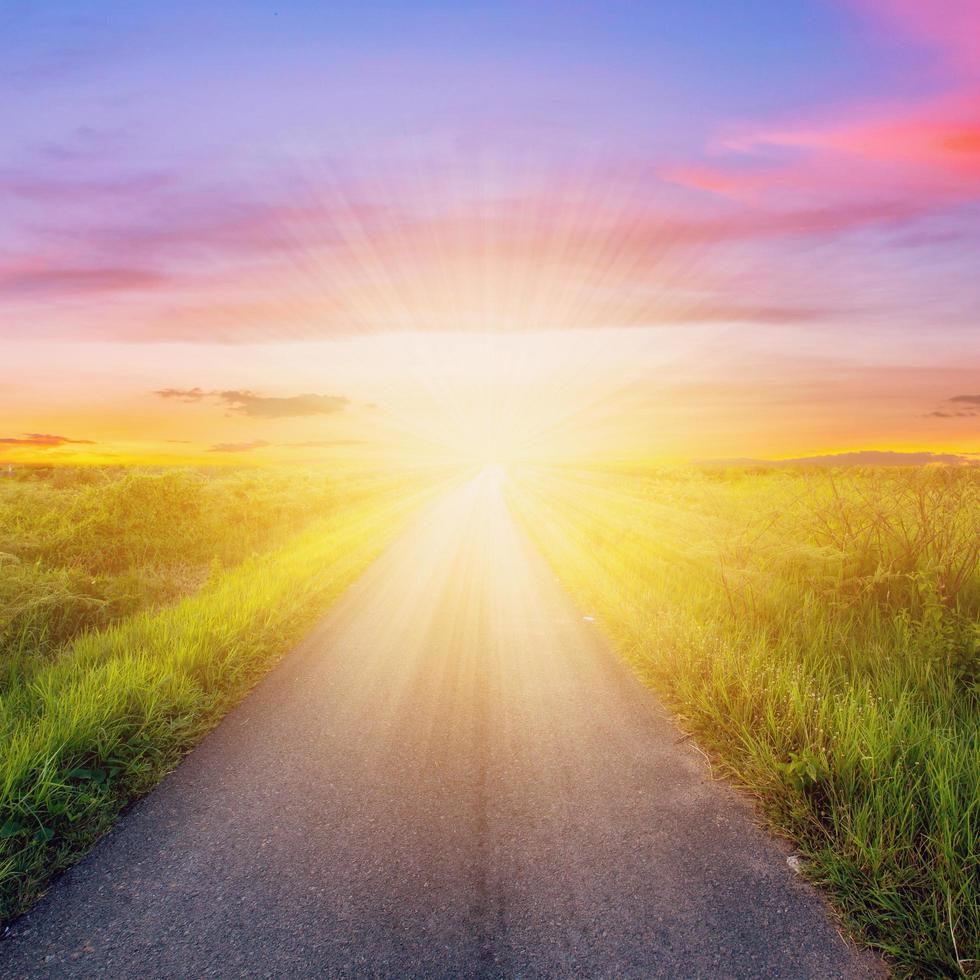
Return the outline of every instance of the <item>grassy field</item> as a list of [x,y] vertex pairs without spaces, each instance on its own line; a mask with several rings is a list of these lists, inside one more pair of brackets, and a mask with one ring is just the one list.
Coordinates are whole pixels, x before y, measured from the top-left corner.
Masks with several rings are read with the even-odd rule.
[[0,483],[0,884],[0,922],[25,909],[55,872],[73,863],[111,825],[126,804],[149,789],[297,638],[383,547],[424,498],[432,481],[407,475],[330,477],[266,471],[227,472],[58,469],[25,471]]
[[323,510],[330,509],[340,491],[338,482],[274,472],[223,471],[201,472],[90,468],[22,469],[0,482],[0,689],[43,664],[71,638],[84,630],[104,627],[138,611],[172,602],[197,590],[212,574],[288,537]]
[[797,842],[810,879],[825,886],[850,929],[890,956],[898,973],[919,976],[980,975],[980,570],[980,471],[954,469],[823,471],[551,467],[521,470],[510,484],[511,505],[584,611],[595,614],[624,656],[662,696],[723,771],[758,796],[773,824]]

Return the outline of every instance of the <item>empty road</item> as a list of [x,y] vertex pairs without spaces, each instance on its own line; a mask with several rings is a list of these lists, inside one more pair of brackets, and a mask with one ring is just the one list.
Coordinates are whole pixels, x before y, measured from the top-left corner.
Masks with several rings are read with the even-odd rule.
[[715,780],[645,688],[616,660],[509,518],[497,481],[487,475],[442,497],[352,588],[325,619],[184,762],[0,941],[2,977],[345,977],[862,977],[878,970],[845,946],[817,895],[793,875],[784,851],[755,826],[750,808]]

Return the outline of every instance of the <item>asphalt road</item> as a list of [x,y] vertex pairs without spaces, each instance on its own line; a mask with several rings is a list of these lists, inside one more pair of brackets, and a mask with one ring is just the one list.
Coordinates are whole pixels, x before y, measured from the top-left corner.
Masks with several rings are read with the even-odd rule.
[[0,975],[122,977],[495,976],[722,977],[859,977],[878,972],[875,964],[846,948],[820,899],[787,867],[787,851],[760,831],[746,802],[715,780],[646,690],[611,654],[513,524],[494,480],[488,476],[445,496],[354,586],[315,631],[144,801],[0,941]]

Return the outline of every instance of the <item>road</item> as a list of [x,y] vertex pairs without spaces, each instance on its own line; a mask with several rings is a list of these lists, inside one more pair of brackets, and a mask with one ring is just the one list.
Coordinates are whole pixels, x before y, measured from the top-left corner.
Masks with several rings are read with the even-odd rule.
[[484,476],[443,496],[350,590],[328,616],[150,796],[131,810],[87,859],[62,877],[0,945],[2,977],[608,976],[613,977],[863,977],[877,972],[875,964],[845,947],[819,897],[788,868],[785,850],[761,832],[746,801],[709,776],[702,757],[678,733],[650,693],[616,659],[513,524],[494,477]]

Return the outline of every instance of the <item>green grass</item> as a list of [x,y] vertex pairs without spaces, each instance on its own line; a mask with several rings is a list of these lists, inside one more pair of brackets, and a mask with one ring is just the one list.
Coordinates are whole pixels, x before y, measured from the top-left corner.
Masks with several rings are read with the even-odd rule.
[[980,472],[963,470],[825,472],[554,468],[526,469],[511,485],[511,504],[584,610],[596,614],[616,645],[708,750],[723,771],[758,796],[775,826],[797,842],[810,878],[826,888],[851,931],[890,957],[897,973],[913,976],[980,975],[980,573]]
[[[283,486],[278,475],[94,474],[93,485],[112,499],[138,484],[140,497],[151,497],[147,511],[167,529],[160,534],[137,516],[128,527],[110,521],[102,526],[113,547],[101,549],[102,537],[88,526],[72,535],[69,520],[49,518],[66,538],[55,552],[62,562],[67,554],[90,574],[97,563],[117,576],[173,567],[167,562],[180,555],[178,602],[160,607],[159,594],[141,598],[144,608],[94,629],[86,616],[70,618],[69,640],[57,646],[50,639],[56,630],[41,631],[47,641],[39,654],[26,653],[20,640],[0,696],[0,922],[20,913],[36,898],[52,875],[77,860],[115,820],[125,805],[148,790],[297,639],[387,543],[425,496],[418,479],[341,480],[297,489],[294,476]],[[188,517],[171,513],[182,505],[169,491],[189,483],[201,490],[209,517],[175,532]],[[66,504],[45,480],[30,490],[46,496],[38,510],[60,514],[99,505],[82,492]],[[39,531],[21,552],[50,556],[53,536]],[[283,541],[275,512],[282,507],[304,528]],[[185,558],[211,570],[196,592],[188,585]],[[279,542],[228,567],[223,564],[264,540]],[[276,502],[259,507],[262,519],[248,513],[248,503],[265,494]],[[153,507],[160,487],[167,487],[168,506]],[[29,507],[8,489],[16,507]]]
[[44,663],[68,641],[85,630],[102,628],[141,610],[165,605],[197,590],[212,575],[282,541],[362,487],[365,478],[339,480],[311,474],[270,471],[219,471],[112,469],[94,468],[22,469],[15,479],[0,478],[0,690]]

